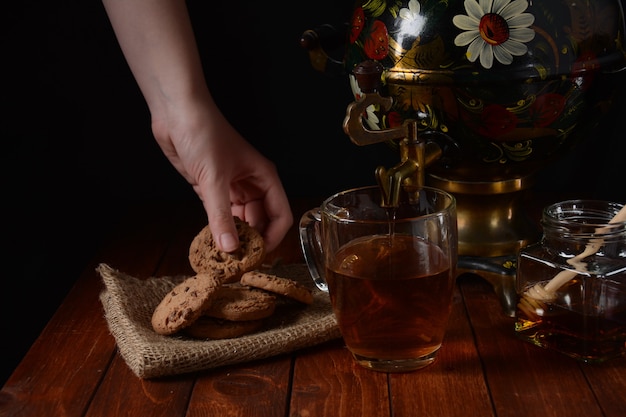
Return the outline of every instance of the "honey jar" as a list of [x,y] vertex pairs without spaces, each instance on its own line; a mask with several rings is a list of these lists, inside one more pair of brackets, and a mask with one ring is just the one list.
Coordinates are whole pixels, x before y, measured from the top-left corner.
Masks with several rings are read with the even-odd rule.
[[540,242],[519,250],[516,277],[516,290],[518,297],[516,312],[515,333],[522,339],[541,347],[555,350],[584,362],[601,362],[615,357],[626,356],[626,207],[622,204],[604,201],[584,200],[570,200],[550,205],[543,210],[541,221],[543,235]]

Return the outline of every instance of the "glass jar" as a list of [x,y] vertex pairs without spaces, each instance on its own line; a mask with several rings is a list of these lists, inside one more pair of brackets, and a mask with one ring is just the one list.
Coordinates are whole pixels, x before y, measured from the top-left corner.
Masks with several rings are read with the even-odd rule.
[[519,251],[516,278],[516,289],[518,296],[515,327],[516,334],[522,339],[539,346],[555,350],[585,362],[601,362],[608,359],[626,355],[626,210],[623,204],[588,200],[571,200],[557,203],[544,208],[541,221],[543,232],[542,240]]

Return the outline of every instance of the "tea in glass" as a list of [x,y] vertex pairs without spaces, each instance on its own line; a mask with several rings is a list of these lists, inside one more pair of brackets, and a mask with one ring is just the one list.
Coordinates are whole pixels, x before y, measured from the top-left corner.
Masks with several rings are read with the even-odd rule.
[[394,372],[412,371],[432,364],[442,344],[451,308],[457,261],[457,233],[455,200],[449,193],[426,187],[420,189],[418,201],[403,200],[398,208],[383,208],[379,187],[366,187],[339,193],[326,200],[321,207],[305,213],[300,222],[301,244],[312,276],[320,289],[328,290],[333,310],[346,345],[360,365],[377,371]]

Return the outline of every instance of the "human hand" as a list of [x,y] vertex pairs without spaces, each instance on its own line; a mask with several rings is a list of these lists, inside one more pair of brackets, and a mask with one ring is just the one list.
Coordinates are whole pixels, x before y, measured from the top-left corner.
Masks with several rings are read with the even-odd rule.
[[281,241],[293,222],[293,218],[286,195],[274,164],[263,156],[238,133],[222,115],[210,98],[210,96],[182,108],[176,107],[167,109],[161,117],[153,115],[152,127],[156,139],[167,158],[178,171],[191,185],[202,201],[207,214],[210,229],[220,249],[227,252],[235,251],[239,244],[233,216],[238,216],[263,234],[267,252],[272,251]]
[[125,56],[150,109],[153,134],[167,158],[192,186],[202,201],[207,214],[210,228],[219,248],[228,253],[238,248],[238,236],[233,219],[233,215],[247,222],[263,234],[268,253],[277,246],[293,222],[292,214],[283,188],[274,165],[249,144],[228,122],[214,103],[205,81],[194,35],[185,2],[166,0],[102,0]]

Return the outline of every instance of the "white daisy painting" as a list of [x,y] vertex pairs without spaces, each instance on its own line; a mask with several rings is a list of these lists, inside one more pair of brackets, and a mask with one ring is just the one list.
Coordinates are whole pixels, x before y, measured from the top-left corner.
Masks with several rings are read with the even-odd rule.
[[527,53],[528,49],[526,43],[534,39],[535,32],[531,27],[535,19],[533,15],[525,12],[528,7],[528,0],[465,0],[464,5],[467,15],[460,14],[453,17],[453,24],[463,31],[454,40],[455,45],[460,47],[467,46],[466,56],[470,62],[475,62],[478,58],[481,65],[486,69],[490,69],[494,63],[494,58],[503,65],[511,65],[514,56],[521,56]]

